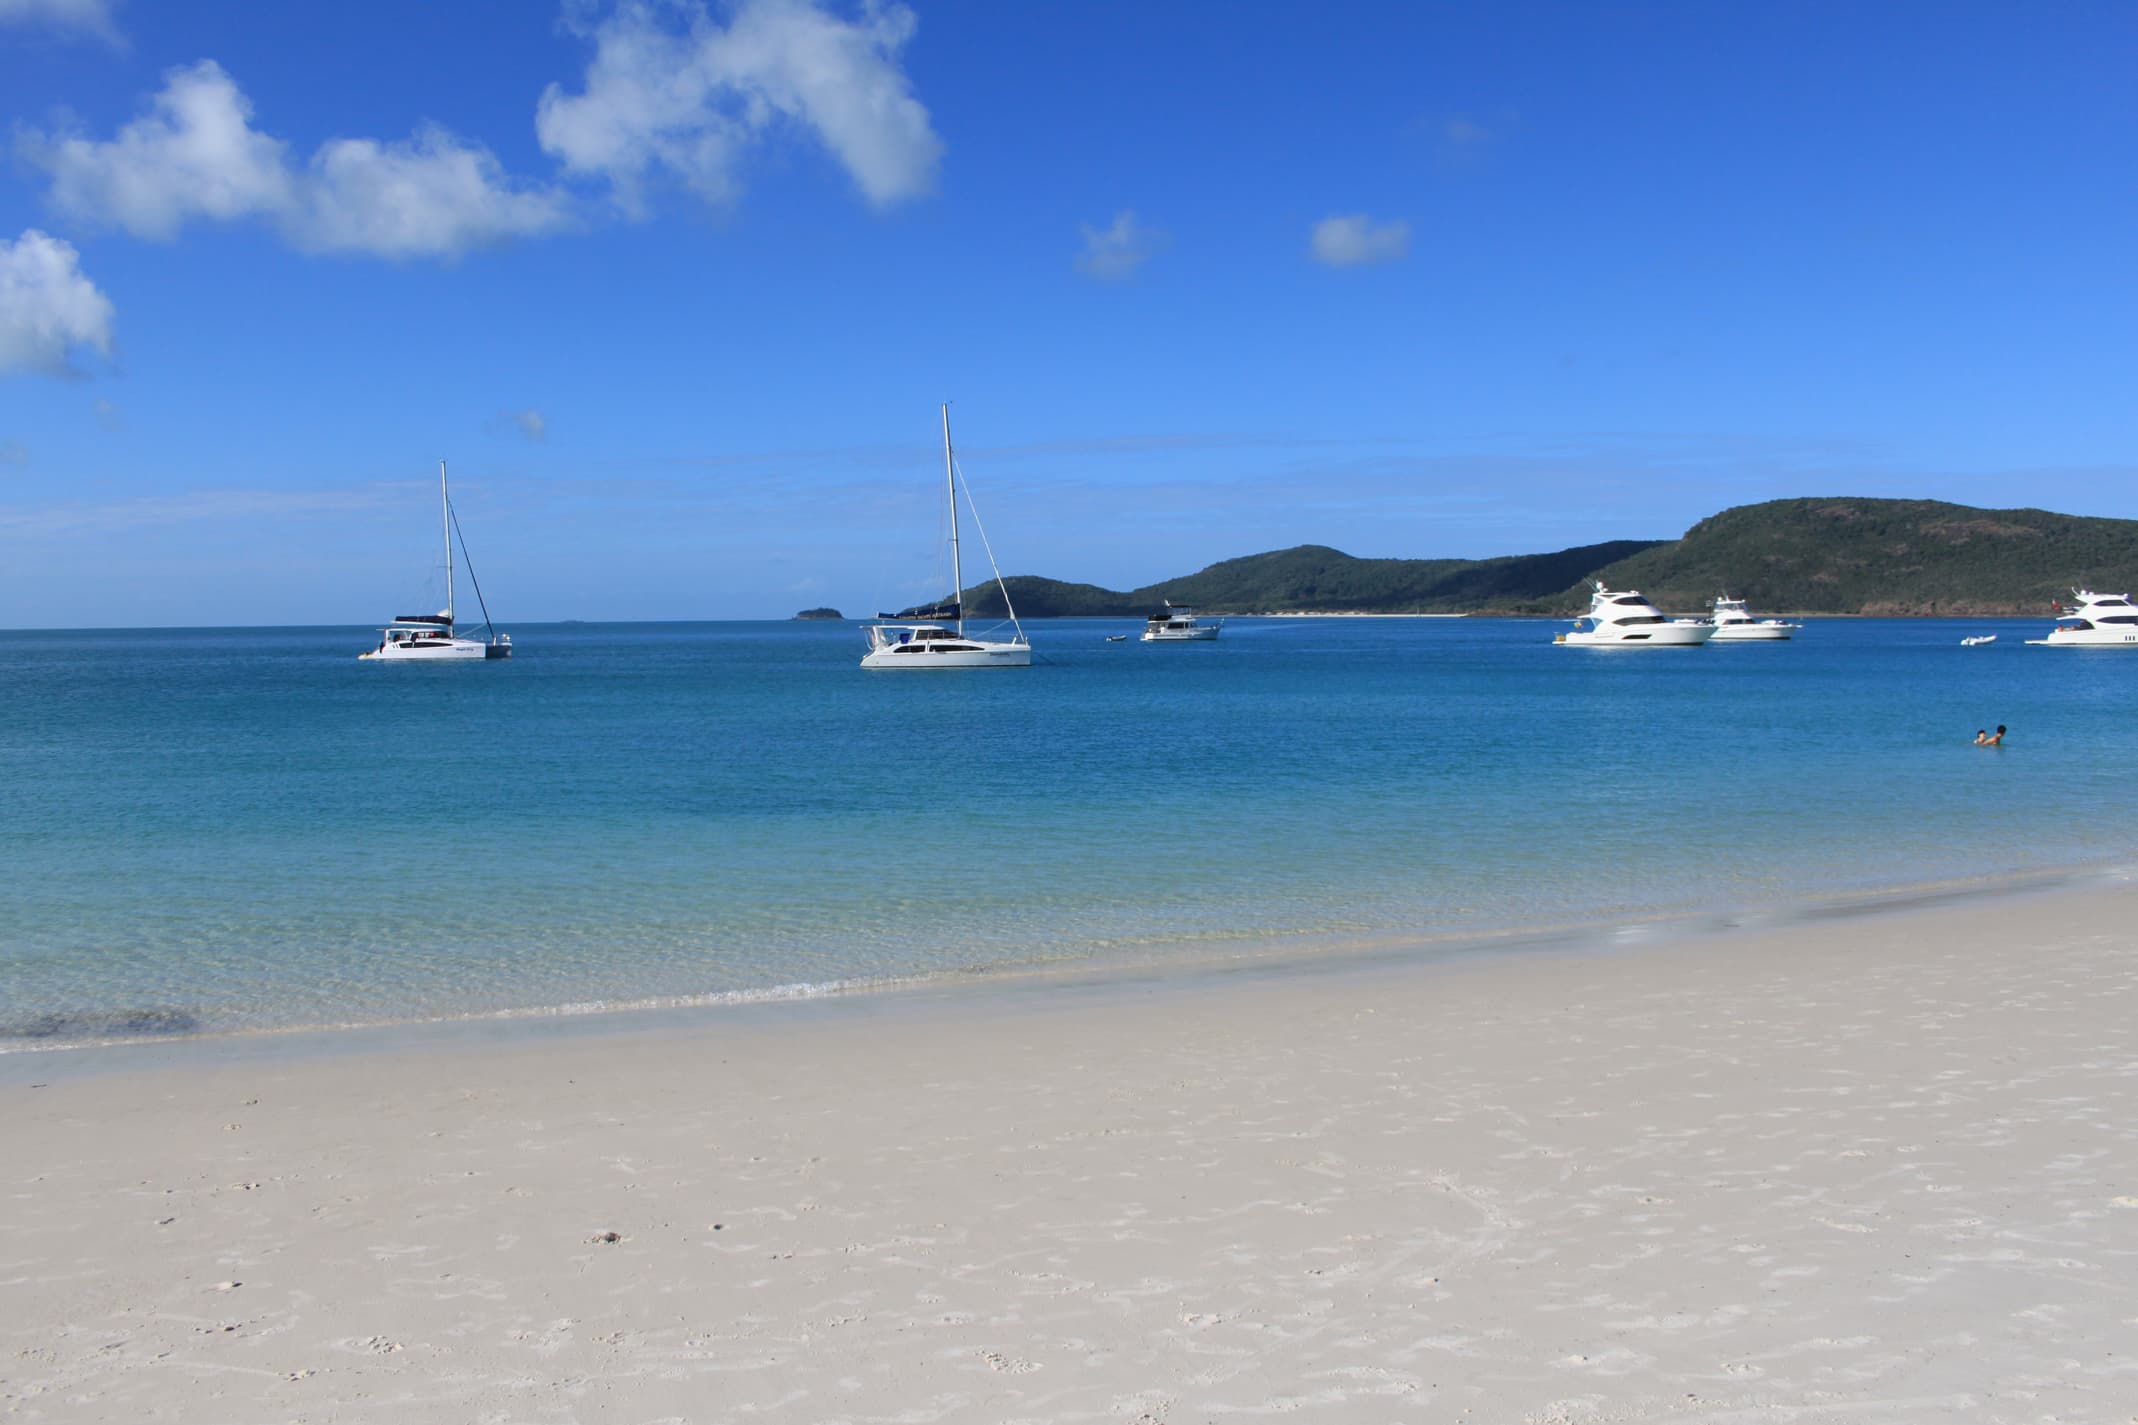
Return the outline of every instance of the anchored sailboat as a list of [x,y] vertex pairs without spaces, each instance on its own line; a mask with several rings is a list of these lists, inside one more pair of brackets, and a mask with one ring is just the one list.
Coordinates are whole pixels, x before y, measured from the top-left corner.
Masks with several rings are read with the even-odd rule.
[[879,618],[890,621],[867,626],[868,650],[860,662],[864,669],[931,669],[1030,666],[1032,650],[1018,623],[975,508],[974,519],[1015,633],[1010,641],[990,641],[965,635],[958,516],[958,481],[946,402],[942,409],[946,485],[950,504],[950,548],[954,586],[948,599],[893,614],[879,614]]
[[450,504],[445,460],[440,462],[441,516],[445,555],[446,607],[435,614],[398,615],[382,632],[381,643],[374,649],[360,654],[359,659],[391,661],[434,660],[482,660],[510,658],[512,651],[511,636],[494,631],[470,562],[468,572],[483,613],[483,630],[491,635],[487,639],[461,636],[456,633],[453,572],[453,546],[457,523]]

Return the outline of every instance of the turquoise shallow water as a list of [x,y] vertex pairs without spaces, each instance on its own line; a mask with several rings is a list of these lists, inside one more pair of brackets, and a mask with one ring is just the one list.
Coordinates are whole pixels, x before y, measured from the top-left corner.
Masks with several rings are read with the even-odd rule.
[[[368,629],[0,632],[0,1050],[163,1034],[396,1021],[702,997],[754,997],[875,979],[1108,958],[1148,962],[1285,945],[1456,936],[1511,927],[1636,918],[2122,859],[2138,831],[2131,739],[2138,656],[2021,647],[2043,621],[1817,621],[1790,644],[1639,653],[1554,648],[1555,623],[1483,620],[1237,620],[1211,645],[1107,644],[1126,624],[1071,620],[1032,626],[1040,665],[1027,672],[868,676],[851,624],[522,625],[510,663],[443,667],[360,665]],[[1967,746],[1976,726],[2012,725],[2006,749]],[[1989,630],[1997,646],[1963,650],[1960,635]]]

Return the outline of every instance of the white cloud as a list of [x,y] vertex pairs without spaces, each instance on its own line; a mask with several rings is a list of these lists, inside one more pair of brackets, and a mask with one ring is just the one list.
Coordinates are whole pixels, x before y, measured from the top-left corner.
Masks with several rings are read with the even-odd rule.
[[943,146],[898,62],[898,53],[915,32],[915,14],[903,5],[869,3],[855,20],[841,20],[809,0],[741,0],[725,29],[710,18],[700,0],[665,5],[628,0],[587,32],[597,47],[578,95],[550,85],[538,102],[537,137],[573,174],[604,176],[627,212],[644,213],[646,181],[665,170],[708,202],[725,204],[738,192],[737,168],[747,148],[785,126],[799,128],[831,151],[871,204],[881,207],[929,192]]
[[512,414],[511,418],[524,437],[530,441],[538,443],[546,441],[547,431],[546,419],[538,409],[530,408]]
[[1408,255],[1411,233],[1410,223],[1401,219],[1378,221],[1366,214],[1330,216],[1315,224],[1311,236],[1311,250],[1315,260],[1330,266],[1359,266],[1396,260]]
[[0,0],[0,24],[22,22],[29,23],[44,22],[57,29],[79,31],[116,43],[119,35],[112,21],[110,0]]
[[1080,224],[1084,248],[1074,262],[1077,270],[1098,280],[1115,281],[1127,279],[1147,260],[1165,245],[1166,235],[1163,231],[1141,224],[1132,210],[1122,210],[1116,214],[1111,225],[1103,230]]
[[111,348],[112,303],[79,269],[77,251],[68,243],[30,228],[13,244],[0,238],[0,376],[19,370],[61,376],[72,374],[69,357],[76,348],[86,346],[108,355]]
[[273,222],[294,245],[310,251],[390,256],[450,256],[482,243],[554,230],[566,220],[565,199],[557,191],[513,185],[490,152],[433,127],[407,141],[385,144],[366,139],[338,139],[323,145],[303,170],[290,163],[286,143],[252,127],[252,105],[218,64],[206,61],[170,72],[149,111],[109,141],[30,134],[19,144],[27,158],[53,175],[52,199],[62,210],[85,220],[108,222],[141,237],[169,238],[193,218],[228,221],[257,217]]
[[411,141],[384,145],[371,140],[335,140],[321,147],[299,189],[299,209],[283,216],[283,226],[294,242],[310,251],[363,253],[395,257],[450,254],[513,236],[541,234],[558,228],[566,219],[565,200],[557,191],[514,186],[489,150],[464,144],[442,129],[427,126]]

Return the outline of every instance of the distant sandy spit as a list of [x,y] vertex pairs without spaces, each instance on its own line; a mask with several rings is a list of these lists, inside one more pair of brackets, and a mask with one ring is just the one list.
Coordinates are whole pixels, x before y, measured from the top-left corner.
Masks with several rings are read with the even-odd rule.
[[0,1087],[0,1416],[23,1422],[1144,1422],[1335,1421],[2128,1422],[2138,1401],[2138,891],[2116,887],[1848,918],[1610,952],[1520,954],[1439,966],[1379,964],[1008,994],[984,990],[700,1017],[689,1027],[71,1076]]

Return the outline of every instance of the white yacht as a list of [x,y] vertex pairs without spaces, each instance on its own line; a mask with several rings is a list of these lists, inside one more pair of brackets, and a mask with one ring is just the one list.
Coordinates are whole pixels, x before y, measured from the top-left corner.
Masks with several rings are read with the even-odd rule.
[[2084,589],[2073,589],[2078,605],[2068,610],[2060,610],[2055,626],[2044,638],[2025,640],[2028,644],[2038,646],[2116,647],[2138,647],[2138,609],[2126,594],[2102,594]]
[[1141,635],[1141,641],[1209,641],[1218,637],[1222,627],[1223,619],[1198,619],[1192,609],[1173,605],[1167,600],[1165,610],[1148,615],[1146,626]]
[[878,614],[885,622],[866,626],[868,649],[860,662],[864,669],[945,669],[1030,666],[1031,649],[1016,618],[975,509],[974,522],[981,536],[1014,633],[1009,641],[992,641],[965,635],[958,516],[958,480],[946,403],[942,408],[944,455],[950,511],[949,538],[953,584],[951,596],[935,604],[908,609],[896,614]]
[[1756,619],[1746,611],[1746,600],[1729,598],[1726,594],[1713,601],[1711,620],[1715,628],[1713,641],[1773,641],[1788,640],[1800,624],[1776,618]]
[[376,648],[358,655],[361,660],[392,661],[483,661],[509,658],[513,652],[510,636],[493,630],[471,564],[468,571],[484,616],[483,630],[490,635],[486,638],[463,636],[456,631],[453,571],[453,542],[455,521],[450,504],[445,461],[440,462],[442,532],[445,549],[446,607],[435,614],[399,615],[381,631],[383,637]]
[[1716,632],[1715,624],[1699,619],[1666,617],[1634,590],[1611,591],[1596,581],[1589,611],[1576,621],[1576,629],[1556,636],[1555,643],[1571,646],[1617,647],[1688,647],[1704,645]]

